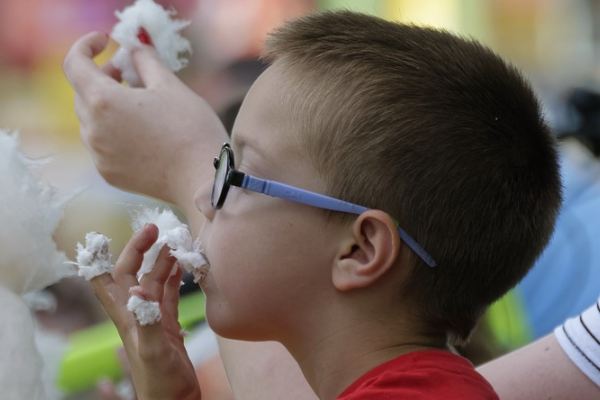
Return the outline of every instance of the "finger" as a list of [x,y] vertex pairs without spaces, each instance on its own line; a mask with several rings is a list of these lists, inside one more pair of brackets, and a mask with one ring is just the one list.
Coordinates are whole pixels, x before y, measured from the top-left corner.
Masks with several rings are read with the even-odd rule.
[[120,70],[113,65],[112,62],[108,62],[104,64],[103,64],[101,68],[102,72],[107,76],[111,77],[113,79],[117,82],[122,82],[122,75],[121,70]]
[[166,245],[164,245],[159,253],[155,264],[151,271],[144,274],[140,282],[140,284],[152,297],[160,302],[162,302],[165,284],[170,275],[176,260],[170,253],[171,249]]
[[158,237],[158,230],[157,226],[153,224],[149,224],[137,232],[127,244],[121,253],[113,270],[114,280],[118,284],[127,292],[130,287],[138,285],[137,274],[142,264],[145,252],[149,250],[156,241]]
[[102,84],[111,79],[106,76],[93,60],[94,57],[104,50],[108,42],[108,35],[100,32],[94,32],[83,36],[73,45],[67,54],[63,62],[63,70],[69,82],[77,92],[85,96],[86,88],[90,87],[89,83],[97,81]]
[[93,278],[90,281],[93,293],[98,299],[109,318],[112,320],[120,335],[124,343],[128,342],[131,331],[130,327],[135,326],[134,318],[128,310],[126,306],[129,299],[129,295],[128,291],[124,291],[121,287],[114,282],[110,274],[104,274]]
[[163,308],[167,314],[178,320],[178,307],[180,295],[180,290],[181,282],[183,274],[183,269],[180,267],[178,267],[175,273],[169,277],[165,286],[163,300]]
[[[91,133],[88,129],[88,121],[90,121],[90,116],[89,109],[83,102],[80,96],[75,92],[74,101],[74,109],[78,119],[80,123],[80,136],[83,144],[89,151],[91,147],[89,140],[89,137]],[[94,151],[90,151],[92,158],[95,158],[95,154]]]
[[[75,91],[74,100],[74,109],[78,119],[80,122],[80,129],[83,130],[84,128],[84,122],[88,120],[89,112],[88,114],[88,109],[83,102],[80,95]],[[82,138],[84,138],[84,143],[87,147],[87,143],[85,140],[87,135],[82,135]]]
[[[164,355],[164,328],[162,310],[159,299],[155,298],[142,286],[133,286],[129,291],[130,297],[136,297],[147,304],[140,304],[141,310],[130,309],[135,316],[135,321],[137,329],[139,353],[142,359],[148,362],[155,362],[160,360]],[[155,302],[158,302],[161,309],[161,313],[156,320],[154,312]]]
[[143,84],[144,87],[151,88],[156,88],[165,85],[170,85],[175,81],[179,81],[172,71],[171,71],[165,66],[157,52],[152,46],[144,46],[132,50],[132,59],[134,67]]
[[91,287],[93,292],[110,318],[117,324],[119,322],[118,311],[127,300],[126,296],[118,285],[116,285],[112,276],[108,273],[106,273],[95,277],[90,280]]

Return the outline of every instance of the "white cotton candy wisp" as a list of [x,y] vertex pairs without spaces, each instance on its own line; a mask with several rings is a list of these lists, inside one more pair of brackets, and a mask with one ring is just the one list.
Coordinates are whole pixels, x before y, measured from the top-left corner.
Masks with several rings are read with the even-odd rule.
[[109,252],[109,247],[110,239],[103,235],[96,232],[90,232],[86,234],[86,245],[84,246],[80,243],[77,244],[77,255],[78,275],[83,277],[88,281],[95,277],[112,271],[112,267],[111,255]]
[[153,268],[161,248],[166,244],[171,249],[170,254],[175,257],[181,266],[187,271],[192,273],[198,278],[199,271],[206,271],[208,263],[201,251],[199,241],[193,241],[191,234],[187,225],[182,223],[172,211],[168,209],[160,210],[157,208],[152,209],[148,208],[144,208],[132,213],[132,227],[134,231],[138,231],[146,225],[151,223],[156,225],[159,230],[159,236],[156,242],[145,254],[142,266],[140,270],[140,275],[148,272]]
[[3,399],[23,399],[46,400],[45,391],[45,385],[42,378],[41,356],[37,349],[35,342],[35,327],[30,311],[25,302],[17,295],[5,288],[0,286],[0,301],[2,305],[2,311],[0,311],[0,318],[2,318],[2,328],[0,328],[0,349],[2,356],[0,360],[0,386]]
[[[193,273],[197,280],[201,279],[202,274],[208,269],[207,262],[201,252],[199,241],[193,241],[188,226],[182,223],[172,211],[168,209],[161,210],[157,208],[142,208],[132,212],[132,228],[136,232],[151,223],[156,225],[159,231],[157,240],[145,254],[138,276],[151,272],[163,246],[167,245],[170,249],[170,254],[175,257],[180,265],[189,272]],[[144,300],[132,294],[127,305],[127,309],[135,314],[136,320],[142,325],[156,324],[161,318],[160,306],[157,302]]]
[[131,295],[127,304],[127,309],[135,315],[137,321],[143,326],[155,324],[161,320],[162,316],[159,303],[155,301],[150,301],[144,300],[135,295]]
[[110,36],[121,45],[112,60],[112,64],[121,71],[123,80],[133,86],[139,86],[141,83],[131,59],[131,50],[143,46],[138,36],[142,27],[149,35],[153,46],[158,53],[163,63],[173,72],[179,71],[187,65],[188,60],[180,54],[191,53],[191,43],[179,33],[191,22],[172,18],[177,14],[174,10],[166,10],[152,0],[137,0],[133,5],[115,13],[119,21],[114,27]]
[[19,295],[29,292],[40,290],[75,272],[72,266],[68,265],[66,255],[58,250],[52,236],[64,214],[64,203],[56,199],[55,190],[41,182],[32,175],[30,169],[41,163],[24,156],[19,150],[19,135],[0,130],[0,285]]
[[46,378],[57,366],[40,354],[35,340],[36,332],[34,321],[24,295],[44,288],[75,272],[68,263],[64,253],[58,250],[52,236],[63,215],[64,202],[56,201],[54,189],[43,184],[31,174],[30,169],[41,164],[24,156],[19,149],[20,142],[18,134],[0,130],[0,305],[0,320],[2,324],[0,328],[0,398],[5,399],[49,400],[58,398],[58,394],[50,390],[53,382],[49,383]]

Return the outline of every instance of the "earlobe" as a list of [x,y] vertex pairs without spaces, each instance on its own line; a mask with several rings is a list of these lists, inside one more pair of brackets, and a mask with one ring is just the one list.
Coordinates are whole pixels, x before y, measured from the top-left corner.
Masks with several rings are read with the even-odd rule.
[[339,291],[348,291],[354,289],[363,288],[371,285],[392,268],[396,263],[400,249],[400,241],[395,224],[386,212],[378,210],[368,210],[360,215],[353,225],[351,238],[345,243],[333,269],[333,284]]

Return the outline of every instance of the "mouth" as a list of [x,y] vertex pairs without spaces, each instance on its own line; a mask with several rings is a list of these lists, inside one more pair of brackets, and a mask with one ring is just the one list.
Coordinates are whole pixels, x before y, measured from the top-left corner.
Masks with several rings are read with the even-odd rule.
[[199,267],[195,267],[192,271],[192,275],[194,276],[194,283],[200,284],[201,282],[205,277],[208,273],[210,268],[210,265],[206,264]]
[[194,249],[199,257],[198,256],[198,261],[193,267],[191,272],[194,277],[194,283],[199,284],[206,276],[209,272],[210,268],[210,264],[201,246],[200,242],[196,242],[195,246],[196,248]]

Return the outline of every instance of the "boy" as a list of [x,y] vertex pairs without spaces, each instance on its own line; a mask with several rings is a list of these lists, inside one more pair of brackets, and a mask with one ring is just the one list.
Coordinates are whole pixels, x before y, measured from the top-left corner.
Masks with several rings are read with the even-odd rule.
[[[277,340],[295,357],[309,383],[320,399],[455,398],[497,399],[489,384],[465,360],[451,352],[451,345],[466,341],[484,310],[523,277],[550,238],[561,199],[555,141],[542,119],[535,96],[519,74],[490,51],[475,43],[435,30],[390,23],[377,18],[346,12],[313,15],[285,25],[268,40],[265,56],[271,64],[248,93],[235,124],[231,147],[224,145],[215,162],[216,176],[197,191],[196,204],[206,219],[199,234],[210,269],[201,284],[207,296],[206,311],[211,328],[224,337],[254,341]],[[139,398],[199,398],[199,392],[183,350],[175,317],[178,274],[169,278],[172,262],[164,250],[154,270],[137,285],[135,277],[143,253],[156,238],[156,228],[150,225],[134,236],[117,263],[113,278],[107,275],[92,280],[93,287],[123,337]],[[138,327],[124,307],[130,293],[162,303],[164,319],[155,326]],[[258,194],[273,189],[277,198]],[[316,193],[344,201],[312,197]]]

